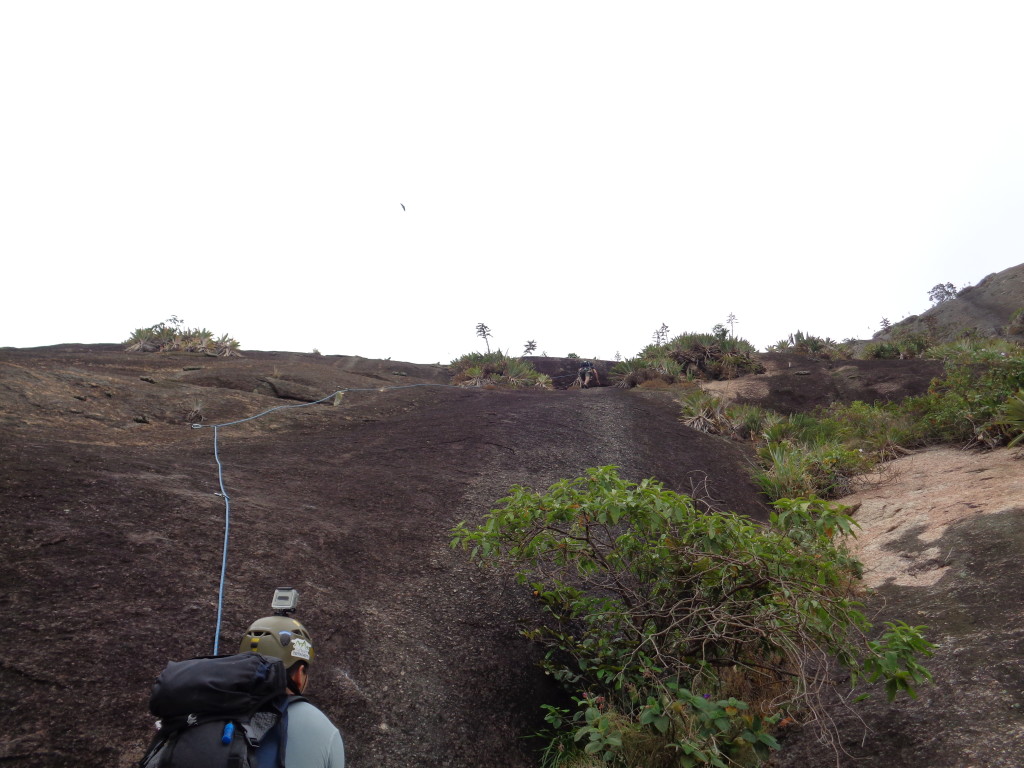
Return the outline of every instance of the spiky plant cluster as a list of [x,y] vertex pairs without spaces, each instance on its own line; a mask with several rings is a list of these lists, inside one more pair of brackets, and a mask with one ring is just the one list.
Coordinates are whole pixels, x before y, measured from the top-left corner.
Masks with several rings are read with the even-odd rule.
[[930,357],[930,351],[934,346],[934,333],[930,328],[926,333],[904,328],[893,331],[891,339],[872,343],[867,345],[862,352],[863,357],[869,359],[909,359],[921,357]]
[[968,333],[953,341],[929,347],[924,356],[931,359],[939,359],[951,364],[984,364],[1003,363],[1007,361],[1024,358],[1024,347],[1014,341],[996,337],[985,337]]
[[656,365],[641,357],[627,358],[619,362],[611,369],[610,375],[615,387],[624,388],[632,388],[649,381],[664,380]]
[[798,330],[794,333],[789,335],[788,339],[783,339],[767,348],[767,352],[790,352],[805,355],[812,358],[825,359],[850,359],[853,353],[852,342],[839,342],[827,337],[814,336]]
[[241,356],[239,342],[224,333],[215,339],[213,332],[203,328],[183,328],[180,320],[173,316],[167,321],[145,328],[137,328],[124,343],[127,352],[168,352],[177,351],[204,354],[210,356]]
[[537,371],[532,364],[520,358],[511,357],[498,350],[486,353],[472,352],[452,361],[451,366],[454,370],[451,384],[461,386],[488,386],[514,388],[537,387],[551,389],[552,385],[550,377]]
[[685,380],[706,379],[729,379],[748,373],[764,372],[764,366],[755,358],[756,348],[744,339],[736,338],[723,338],[719,335],[690,333],[680,335],[662,344],[648,344],[637,357],[616,364],[611,373],[616,386],[630,388],[646,382],[659,379],[671,384]]
[[1008,443],[1008,447],[1014,447],[1024,439],[1024,389],[1020,389],[1016,394],[1008,398],[1001,413],[1002,423],[1011,434],[1016,433],[1015,437]]
[[682,411],[681,420],[686,426],[705,433],[714,434],[726,434],[732,431],[733,425],[720,398],[698,389],[679,398]]
[[[749,404],[728,405],[719,398],[699,389],[679,397],[680,419],[686,426],[706,433],[753,441],[757,447],[758,465],[752,478],[770,499],[791,498],[813,494],[826,498],[833,498],[847,493],[851,488],[853,478],[866,470],[877,461],[892,457],[893,445],[888,439],[877,438],[878,418],[869,423],[865,417],[857,430],[844,424],[847,414],[838,406],[832,414],[811,415],[800,413],[785,415]],[[878,452],[862,449],[859,445],[868,445],[869,435],[881,444]]]

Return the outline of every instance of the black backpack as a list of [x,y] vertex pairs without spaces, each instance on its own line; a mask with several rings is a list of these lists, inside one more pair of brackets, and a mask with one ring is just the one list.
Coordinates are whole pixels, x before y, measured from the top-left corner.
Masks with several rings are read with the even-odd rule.
[[[267,768],[284,765],[286,728],[277,726],[283,722],[289,704],[306,699],[286,695],[286,671],[280,659],[256,653],[245,653],[229,656],[205,657],[179,662],[170,662],[157,679],[150,698],[150,711],[159,718],[158,731],[138,768]],[[257,755],[257,748],[264,742],[268,747]]]

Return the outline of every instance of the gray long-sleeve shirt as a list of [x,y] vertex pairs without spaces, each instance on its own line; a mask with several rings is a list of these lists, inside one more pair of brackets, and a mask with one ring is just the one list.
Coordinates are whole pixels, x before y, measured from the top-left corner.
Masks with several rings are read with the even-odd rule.
[[339,731],[325,714],[309,702],[301,701],[289,706],[287,712],[287,737],[285,757],[286,768],[344,768],[345,759],[343,742]]

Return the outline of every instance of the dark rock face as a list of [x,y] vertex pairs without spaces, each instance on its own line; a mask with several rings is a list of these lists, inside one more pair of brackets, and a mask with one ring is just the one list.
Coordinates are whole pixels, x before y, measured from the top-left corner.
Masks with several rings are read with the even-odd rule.
[[[355,358],[266,353],[221,359],[122,353],[117,347],[70,347],[2,351],[2,475],[3,611],[19,650],[0,659],[0,754],[10,765],[127,765],[141,755],[153,725],[145,707],[149,687],[167,660],[212,653],[225,514],[214,450],[214,434],[231,516],[220,652],[232,652],[249,621],[267,613],[275,586],[294,585],[302,593],[298,615],[318,643],[311,697],[341,726],[353,766],[530,766],[536,763],[525,735],[542,726],[539,706],[556,695],[518,631],[535,611],[529,595],[505,575],[481,571],[449,546],[449,529],[461,520],[479,520],[514,483],[541,488],[597,465],[615,464],[633,481],[651,476],[717,506],[764,518],[765,509],[748,477],[745,448],[682,427],[670,395],[608,388],[549,393],[452,388],[444,368]],[[346,389],[340,400],[307,403]]]
[[[221,483],[230,501],[230,531],[219,651],[232,652],[249,621],[267,613],[275,586],[300,589],[299,614],[318,644],[310,697],[341,727],[352,766],[535,766],[537,757],[525,736],[542,726],[539,704],[557,700],[557,692],[535,666],[535,651],[518,632],[536,614],[530,596],[507,575],[480,570],[448,545],[453,524],[480,520],[515,483],[540,489],[599,465],[617,465],[631,481],[651,476],[707,505],[765,519],[766,509],[749,478],[750,448],[684,428],[671,392],[605,387],[581,391],[510,391],[452,388],[446,368],[360,358],[252,351],[241,359],[125,353],[116,345],[66,345],[30,350],[0,349],[0,539],[4,562],[0,599],[9,649],[0,659],[0,759],[13,766],[130,766],[141,755],[153,727],[145,706],[151,683],[167,661],[212,653],[226,512]],[[956,765],[941,727],[951,707],[934,695],[925,708],[901,705],[870,711],[866,752],[881,765]],[[803,360],[810,374],[779,379],[758,402],[785,411],[880,388],[897,375],[903,392],[926,386],[932,371],[911,372],[903,360],[851,367],[859,379],[843,390],[843,363],[823,368]],[[881,615],[903,617],[916,601],[939,614],[946,596],[894,587]],[[980,539],[950,528],[951,546],[958,554],[1010,539],[996,531]],[[1004,665],[992,673],[1011,686],[1019,649],[1007,647]],[[1014,629],[1022,622],[1009,597],[999,609]],[[973,666],[948,673],[969,691]],[[819,751],[805,766],[834,765],[836,756]],[[795,734],[790,740],[793,755],[814,753]],[[907,749],[908,741],[932,738],[933,746]],[[956,614],[984,613],[988,607],[977,603]]]

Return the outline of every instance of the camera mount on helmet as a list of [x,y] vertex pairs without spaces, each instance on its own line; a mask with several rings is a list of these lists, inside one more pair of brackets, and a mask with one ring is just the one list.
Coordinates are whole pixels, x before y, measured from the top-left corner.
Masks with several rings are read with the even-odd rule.
[[276,588],[271,605],[275,615],[281,616],[285,616],[295,611],[297,607],[299,594],[296,589],[290,587]]

